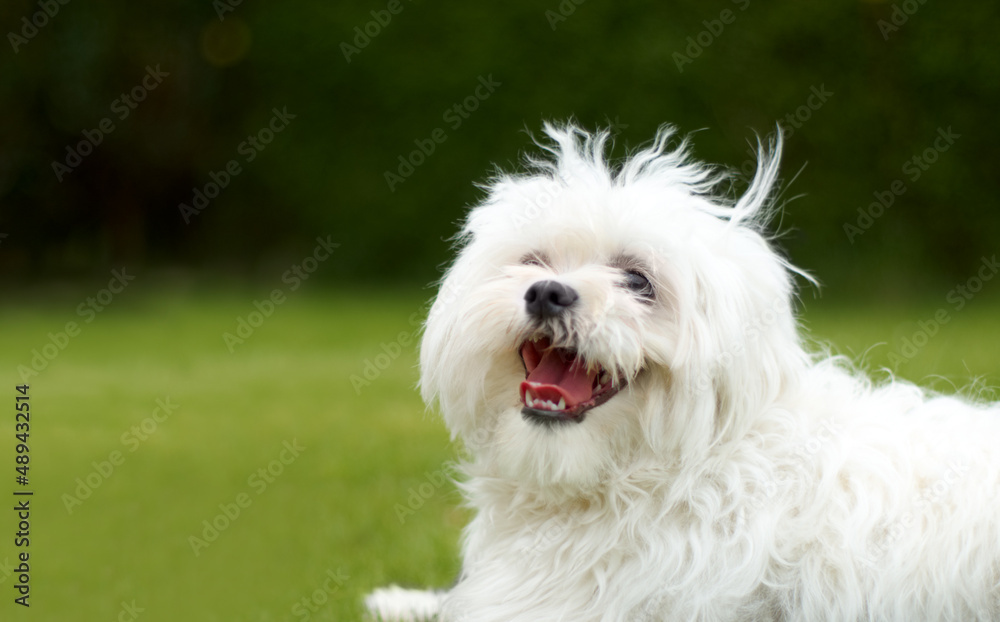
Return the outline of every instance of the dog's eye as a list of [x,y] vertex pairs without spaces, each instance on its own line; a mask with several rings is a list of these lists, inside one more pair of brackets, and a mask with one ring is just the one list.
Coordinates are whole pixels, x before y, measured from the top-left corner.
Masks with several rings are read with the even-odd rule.
[[653,287],[648,278],[639,272],[634,270],[630,270],[625,273],[624,285],[637,296],[645,300],[650,301],[654,298],[654,292]]
[[523,256],[520,261],[522,265],[529,266],[545,266],[545,259],[536,254],[533,253]]

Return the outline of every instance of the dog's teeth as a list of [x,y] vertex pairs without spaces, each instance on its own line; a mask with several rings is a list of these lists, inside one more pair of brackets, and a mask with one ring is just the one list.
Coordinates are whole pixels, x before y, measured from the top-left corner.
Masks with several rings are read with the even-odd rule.
[[565,399],[561,397],[557,403],[534,396],[530,391],[525,391],[524,403],[528,408],[543,409],[553,411],[561,411],[566,409]]
[[599,380],[600,385],[605,385],[610,379],[610,375],[608,371],[604,370],[601,374]]

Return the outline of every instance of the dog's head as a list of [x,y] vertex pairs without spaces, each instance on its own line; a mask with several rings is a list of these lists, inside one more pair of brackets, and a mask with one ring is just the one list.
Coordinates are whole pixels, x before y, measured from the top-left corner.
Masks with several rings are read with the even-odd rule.
[[792,312],[790,266],[772,250],[760,231],[777,171],[777,153],[760,152],[759,170],[743,198],[728,202],[709,193],[724,177],[688,159],[685,142],[669,151],[670,128],[661,130],[653,144],[616,167],[605,160],[607,133],[589,135],[576,128],[546,126],[550,159],[530,159],[528,174],[499,176],[489,186],[486,200],[472,210],[460,238],[461,249],[430,311],[421,350],[421,387],[428,404],[436,399],[453,434],[460,436],[489,475],[584,491],[627,469],[653,465],[665,467],[701,458],[712,446],[745,432],[757,411],[787,386],[803,359]]

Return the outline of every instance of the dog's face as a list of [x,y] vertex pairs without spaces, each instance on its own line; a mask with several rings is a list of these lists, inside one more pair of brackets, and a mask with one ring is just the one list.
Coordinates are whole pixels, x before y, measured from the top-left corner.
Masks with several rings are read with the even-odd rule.
[[626,468],[668,465],[699,453],[746,423],[734,419],[736,403],[763,399],[787,379],[787,351],[797,350],[787,268],[754,228],[736,220],[740,209],[752,216],[765,199],[774,167],[762,169],[749,193],[748,206],[720,207],[703,194],[714,182],[703,167],[684,163],[683,152],[664,153],[665,136],[613,173],[602,160],[602,139],[586,137],[577,131],[547,128],[557,160],[530,176],[500,179],[491,186],[488,199],[470,213],[459,258],[449,271],[431,311],[421,351],[422,387],[427,401],[437,398],[453,434],[461,436],[490,475],[572,490],[589,489]]

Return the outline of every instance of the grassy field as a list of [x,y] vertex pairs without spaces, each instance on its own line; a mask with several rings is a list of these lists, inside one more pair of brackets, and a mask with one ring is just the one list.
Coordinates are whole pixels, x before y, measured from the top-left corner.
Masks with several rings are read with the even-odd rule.
[[[0,462],[8,476],[2,490],[31,489],[31,609],[14,605],[16,516],[8,509],[0,513],[0,578],[2,619],[197,621],[359,620],[361,594],[381,584],[447,585],[457,570],[457,538],[467,517],[453,488],[439,477],[455,453],[439,420],[424,410],[413,388],[416,378],[413,315],[421,313],[427,292],[373,293],[295,292],[240,343],[224,340],[225,332],[237,336],[238,318],[248,319],[268,288],[207,290],[134,284],[99,313],[80,315],[76,307],[94,291],[40,292],[0,303],[0,398],[12,406],[23,370],[31,368],[34,351],[56,355],[28,379],[32,417],[29,486],[15,484],[13,407],[0,425]],[[813,337],[838,343],[838,350],[873,368],[888,364],[901,376],[945,390],[977,378],[989,385],[999,383],[1000,305],[983,299],[956,311],[945,302],[889,308],[810,306],[806,323]],[[889,355],[924,330],[943,304],[951,316],[913,354],[891,364]],[[78,323],[79,334],[62,339],[68,321]]]

